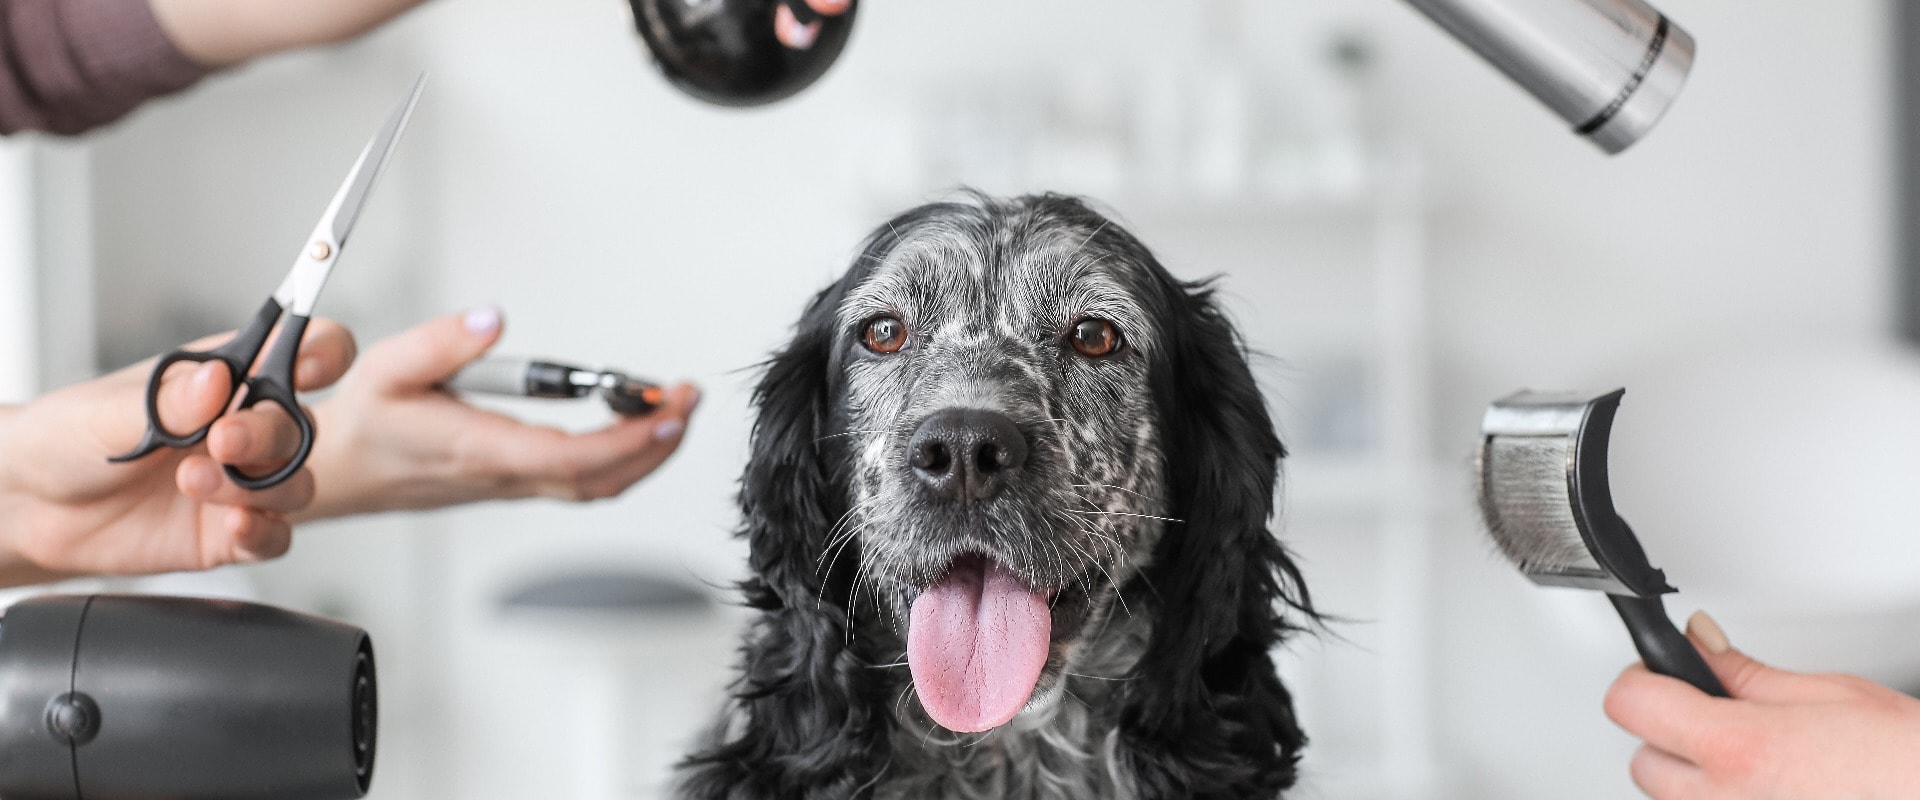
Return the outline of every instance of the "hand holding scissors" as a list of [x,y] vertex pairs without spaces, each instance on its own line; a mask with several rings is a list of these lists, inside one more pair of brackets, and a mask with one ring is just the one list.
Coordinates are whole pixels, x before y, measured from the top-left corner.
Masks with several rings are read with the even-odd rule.
[[[245,409],[266,401],[279,406],[293,419],[300,436],[296,452],[288,463],[266,475],[250,476],[230,465],[223,466],[228,478],[243,488],[255,490],[278,486],[302,467],[314,446],[315,430],[311,417],[300,407],[295,394],[294,369],[302,337],[318,297],[372,189],[408,123],[424,82],[424,75],[364,149],[278,290],[269,298],[249,324],[225,344],[208,351],[176,350],[160,358],[149,376],[145,397],[147,428],[143,441],[130,452],[108,459],[116,463],[138,459],[163,447],[181,448],[196,445],[206,437],[214,421],[185,434],[171,432],[160,422],[159,397],[163,377],[170,366],[184,362],[223,362],[228,370],[230,395],[242,395],[234,408]],[[280,333],[257,371],[253,370],[272,330],[285,317]]]

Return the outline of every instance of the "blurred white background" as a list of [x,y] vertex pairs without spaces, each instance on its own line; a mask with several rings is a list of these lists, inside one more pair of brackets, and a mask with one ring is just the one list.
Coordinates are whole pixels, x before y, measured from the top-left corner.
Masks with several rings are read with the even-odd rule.
[[[321,306],[370,342],[435,314],[495,302],[509,319],[502,351],[609,365],[702,384],[707,399],[670,466],[618,499],[584,506],[529,501],[309,526],[281,562],[167,585],[239,592],[364,624],[380,646],[385,724],[374,798],[653,798],[668,766],[718,703],[739,615],[507,614],[500,601],[530,583],[576,572],[629,570],[723,591],[743,570],[731,494],[745,455],[752,367],[781,341],[808,297],[844,268],[861,236],[892,213],[964,182],[997,192],[1065,190],[1098,198],[1185,277],[1220,273],[1291,444],[1283,532],[1324,609],[1351,620],[1285,654],[1313,742],[1300,798],[1617,798],[1635,796],[1625,768],[1634,743],[1601,715],[1600,696],[1633,649],[1600,596],[1535,588],[1492,553],[1472,513],[1470,458],[1483,405],[1515,388],[1629,388],[1613,442],[1616,502],[1682,593],[1669,600],[1675,617],[1709,606],[1741,647],[1792,668],[1849,670],[1920,689],[1920,544],[1910,497],[1920,482],[1920,361],[1894,339],[1892,70],[1889,2],[1662,0],[1701,43],[1690,83],[1665,121],[1625,156],[1606,158],[1412,10],[1390,0],[874,2],[863,10],[847,54],[822,83],[790,102],[754,112],[711,108],[676,94],[652,71],[619,0],[436,0],[397,25],[350,46],[274,59],[218,77],[80,141],[16,138],[0,158],[0,262],[35,267],[0,271],[0,392],[18,399],[238,323],[272,287],[358,147],[419,70],[433,73],[420,111]],[[570,426],[598,425],[604,410],[522,402],[501,407]]]

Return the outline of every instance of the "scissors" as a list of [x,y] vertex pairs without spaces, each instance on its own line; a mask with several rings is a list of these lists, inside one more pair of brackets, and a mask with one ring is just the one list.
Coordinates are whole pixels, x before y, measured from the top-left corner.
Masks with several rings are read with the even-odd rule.
[[[301,468],[314,447],[315,429],[311,418],[299,405],[294,392],[294,369],[299,346],[316,301],[373,187],[409,121],[426,79],[423,74],[362,152],[277,291],[266,302],[247,326],[228,342],[209,351],[176,350],[162,357],[151,371],[145,394],[147,429],[143,441],[131,451],[108,459],[117,463],[139,459],[163,447],[181,448],[196,445],[208,435],[214,421],[182,436],[166,429],[159,418],[158,399],[164,373],[173,365],[184,362],[224,362],[230,375],[230,397],[246,389],[236,408],[243,410],[266,401],[279,406],[295,421],[300,437],[297,451],[290,462],[267,475],[249,476],[230,465],[222,465],[233,483],[250,490],[266,489],[283,482]],[[280,334],[257,372],[252,371],[269,334],[285,313]]]

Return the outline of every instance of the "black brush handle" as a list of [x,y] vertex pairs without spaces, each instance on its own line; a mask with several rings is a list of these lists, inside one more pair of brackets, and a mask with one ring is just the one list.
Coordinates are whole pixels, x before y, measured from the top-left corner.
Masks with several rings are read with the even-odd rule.
[[1720,697],[1730,696],[1690,640],[1676,628],[1666,613],[1660,596],[1639,597],[1608,594],[1609,598],[1628,628],[1643,662],[1653,672],[1683,680],[1710,695]]

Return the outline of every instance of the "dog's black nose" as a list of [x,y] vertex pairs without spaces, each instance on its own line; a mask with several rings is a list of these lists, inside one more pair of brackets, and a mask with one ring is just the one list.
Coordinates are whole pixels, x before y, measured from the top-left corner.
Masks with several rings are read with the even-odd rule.
[[908,460],[915,475],[931,489],[937,498],[964,503],[987,500],[1001,490],[1009,477],[1025,463],[1029,452],[1028,443],[1012,420],[1000,413],[978,409],[944,409],[929,416],[920,424],[909,444]]

